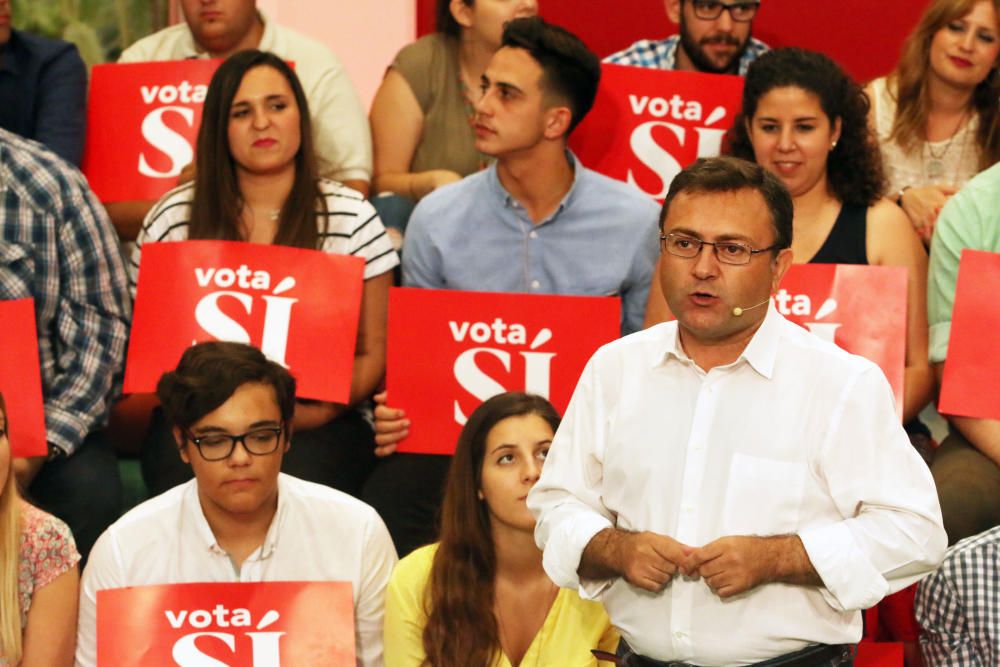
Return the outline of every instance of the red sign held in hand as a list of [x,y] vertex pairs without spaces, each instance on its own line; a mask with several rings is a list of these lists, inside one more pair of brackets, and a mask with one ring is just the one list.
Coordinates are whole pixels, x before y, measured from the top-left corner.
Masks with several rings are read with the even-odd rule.
[[561,413],[566,407],[585,364],[598,347],[617,338],[620,330],[620,299],[610,297],[555,296],[399,288],[390,291],[387,363],[387,386],[390,405],[404,409],[412,423],[409,436],[397,447],[400,452],[452,454],[460,430],[470,413],[485,399],[506,391],[526,391],[547,397]]
[[40,371],[34,300],[29,298],[0,302],[0,348],[3,352],[3,361],[0,365],[0,392],[4,397],[9,427],[8,437],[12,457],[45,456],[48,452]]
[[349,398],[363,283],[364,259],[290,247],[220,241],[150,242],[143,246],[125,378],[125,393],[153,392],[161,374],[175,367],[185,349],[194,343],[209,340],[225,340],[251,344],[261,349],[269,358],[289,368],[296,377],[298,396],[346,404]]
[[194,667],[300,667],[355,667],[354,618],[351,584],[346,582],[264,582],[260,583],[203,583],[145,586],[97,591],[97,646],[99,667],[120,667],[128,665]]
[[1000,289],[1000,253],[995,253],[965,249],[961,255],[947,354],[942,381],[939,409],[941,413],[975,418],[1000,420],[1000,355],[997,350],[1000,339],[1000,305],[997,301],[997,294]]
[[209,81],[222,60],[193,60],[180,61],[97,65],[92,68],[88,112],[86,145],[82,168],[91,186],[101,201],[108,202],[127,200],[155,200],[175,186],[181,170],[194,161],[194,148],[201,120],[202,108]]
[[586,166],[607,176],[633,184],[657,200],[663,201],[673,177],[697,158],[718,156],[721,152],[724,138],[740,109],[743,84],[742,77],[603,64],[600,86],[594,107],[571,136],[570,145]]
[[774,301],[777,308],[786,318],[808,329],[818,336],[877,364],[887,376],[895,397],[897,412],[902,419],[907,323],[907,270],[901,267],[819,264],[792,265],[785,276]]

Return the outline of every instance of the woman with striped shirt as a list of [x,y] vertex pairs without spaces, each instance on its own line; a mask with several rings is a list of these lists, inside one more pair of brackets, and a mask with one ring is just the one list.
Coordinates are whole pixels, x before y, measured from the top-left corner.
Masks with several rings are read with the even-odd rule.
[[[291,68],[274,54],[251,50],[234,54],[219,67],[208,88],[198,140],[194,180],[167,193],[150,212],[137,239],[129,267],[131,287],[134,295],[143,246],[149,243],[193,239],[231,240],[292,246],[361,257],[365,260],[363,295],[350,405],[299,400],[294,417],[295,445],[285,460],[286,472],[357,494],[374,461],[372,428],[352,406],[367,399],[382,379],[385,365],[385,339],[388,290],[398,259],[371,204],[359,193],[343,185],[318,176],[307,103],[301,85]],[[143,473],[151,492],[160,492],[190,478],[190,470],[179,460],[174,442],[159,413],[155,414],[143,451]]]

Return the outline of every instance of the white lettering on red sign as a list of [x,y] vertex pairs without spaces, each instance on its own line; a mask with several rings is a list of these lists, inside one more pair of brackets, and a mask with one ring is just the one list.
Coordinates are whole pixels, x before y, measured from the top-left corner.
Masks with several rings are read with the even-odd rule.
[[[507,373],[511,371],[512,353],[507,350],[490,347],[475,347],[464,351],[456,358],[453,368],[455,378],[464,389],[481,401],[509,390],[505,386],[482,370],[476,359],[481,353],[496,358]],[[492,340],[494,345],[526,345],[528,332],[523,324],[514,323],[508,324],[498,317],[491,322],[448,321],[448,325],[453,339],[460,343],[467,339],[482,345]],[[528,346],[530,351],[516,351],[524,361],[525,367],[524,391],[548,398],[550,393],[550,375],[551,361],[557,354],[534,351],[552,340],[552,331],[547,328],[541,328]],[[454,420],[461,425],[465,425],[467,418],[455,399],[454,404]]]
[[195,278],[200,287],[207,287],[213,283],[222,290],[206,294],[195,307],[195,318],[198,324],[206,333],[219,340],[251,344],[252,337],[244,326],[223,312],[219,304],[224,299],[234,299],[249,316],[253,311],[255,299],[251,294],[226,289],[235,286],[246,290],[272,291],[259,297],[265,302],[265,315],[260,348],[266,357],[288,368],[286,358],[288,335],[293,305],[299,301],[295,298],[277,296],[295,287],[297,281],[291,276],[285,277],[271,290],[271,277],[267,271],[253,270],[244,264],[235,269],[224,267],[194,268]]

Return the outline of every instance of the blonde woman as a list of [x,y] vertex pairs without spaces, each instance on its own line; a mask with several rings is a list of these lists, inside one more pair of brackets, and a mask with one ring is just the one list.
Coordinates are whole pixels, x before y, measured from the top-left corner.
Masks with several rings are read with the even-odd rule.
[[79,579],[77,564],[80,558],[68,528],[63,522],[27,503],[19,497],[14,477],[8,433],[7,413],[2,394],[0,394],[0,667],[68,667],[73,664],[75,645]]
[[872,102],[870,118],[879,139],[888,184],[885,193],[903,209],[926,244],[931,238],[937,215],[947,199],[974,175],[1000,160],[1000,133],[997,129],[1000,80],[997,67],[1000,56],[1000,0],[934,0],[904,45],[901,59],[894,72],[869,84],[866,90]]

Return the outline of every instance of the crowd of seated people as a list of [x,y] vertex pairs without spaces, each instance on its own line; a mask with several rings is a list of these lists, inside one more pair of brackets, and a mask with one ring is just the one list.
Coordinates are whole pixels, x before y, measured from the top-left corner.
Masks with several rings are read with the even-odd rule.
[[[666,14],[680,32],[662,41],[642,40],[604,60],[611,64],[745,76],[742,104],[726,145],[735,160],[701,161],[689,169],[662,209],[642,191],[586,168],[568,141],[596,101],[602,62],[579,37],[540,18],[536,0],[437,0],[437,31],[403,48],[387,69],[367,120],[342,66],[329,49],[264,17],[253,0],[179,0],[184,20],[125,49],[121,63],[207,57],[222,59],[208,87],[193,162],[160,200],[100,203],[78,171],[84,136],[86,72],[74,46],[9,29],[9,0],[0,0],[0,299],[34,298],[49,455],[12,458],[7,409],[0,401],[0,667],[96,665],[97,591],[156,583],[308,581],[352,581],[357,662],[364,666],[720,664],[717,636],[676,613],[670,617],[670,650],[640,634],[659,620],[637,618],[666,596],[701,613],[716,604],[766,605],[762,586],[808,588],[826,606],[813,622],[837,631],[792,637],[758,619],[734,631],[734,646],[754,646],[740,664],[852,664],[862,610],[885,598],[909,667],[997,663],[1000,620],[996,549],[1000,512],[1000,420],[947,415],[948,435],[938,444],[920,416],[941,390],[962,250],[1000,251],[1000,0],[932,0],[905,43],[895,70],[863,86],[826,55],[794,47],[770,48],[752,36],[753,21],[767,1],[666,0]],[[858,504],[840,507],[846,524],[892,509],[900,537],[868,534],[825,549],[852,553],[875,588],[855,597],[810,536],[748,555],[782,565],[730,589],[723,547],[689,545],[625,521],[630,509],[595,491],[615,467],[616,436],[577,463],[566,459],[588,438],[579,406],[565,425],[547,399],[511,392],[486,400],[468,418],[451,457],[395,452],[416,425],[385,390],[389,287],[621,297],[621,334],[677,331],[678,349],[660,354],[693,368],[703,384],[747,362],[763,376],[787,371],[763,363],[749,336],[777,331],[773,307],[741,316],[725,291],[776,284],[791,262],[904,267],[908,274],[903,423],[869,435],[905,459],[896,472],[914,489],[937,490],[919,499],[894,495],[907,484],[886,484],[884,496],[825,472],[833,455],[818,456],[813,473],[837,504],[862,493]],[[122,515],[122,486],[107,417],[121,394],[127,336],[142,256],[149,244],[191,239],[240,241],[311,249],[364,259],[362,302],[348,404],[296,399],[294,377],[254,348],[234,343],[195,344],[160,382],[149,428],[138,448],[148,500]],[[569,407],[620,401],[631,409],[604,419],[609,431],[625,430],[639,400],[621,379],[619,396],[595,395],[602,374],[616,375],[595,357]],[[771,225],[713,238],[697,225],[737,212],[771,217]],[[698,308],[731,312],[719,320],[675,306],[681,281],[694,281]],[[622,519],[615,532],[570,516],[589,503]],[[672,417],[709,411],[712,398],[690,399],[686,383],[669,408]],[[236,470],[253,477],[252,492],[233,492],[223,481]],[[719,207],[718,203],[748,192],[768,206]],[[747,335],[731,367],[718,356],[730,341]],[[558,467],[533,491],[554,440]],[[639,490],[669,462],[652,462],[635,482]],[[655,524],[663,534],[682,521],[662,515]],[[568,544],[577,549],[572,573],[563,566]],[[709,500],[700,511],[707,526],[718,508]],[[795,398],[811,408],[819,390]],[[578,464],[581,485],[564,477]],[[685,597],[701,581],[710,592]],[[179,564],[169,554],[196,553]]]

